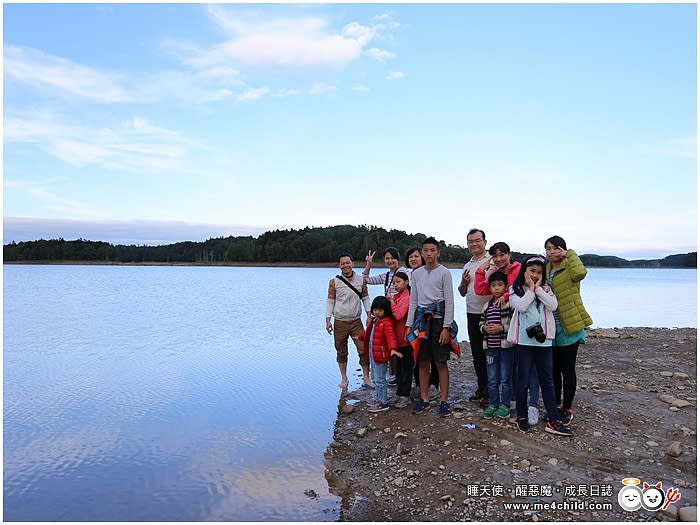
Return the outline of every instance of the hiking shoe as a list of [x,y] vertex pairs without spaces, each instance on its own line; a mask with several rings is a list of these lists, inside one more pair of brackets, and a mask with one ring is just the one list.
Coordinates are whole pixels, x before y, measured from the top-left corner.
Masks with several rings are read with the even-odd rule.
[[528,421],[529,425],[533,426],[538,424],[539,420],[539,412],[538,408],[533,406],[529,406],[528,409]]
[[498,408],[495,413],[496,416],[500,418],[509,418],[510,416],[510,410],[507,405],[501,404]]
[[407,407],[409,405],[410,401],[409,397],[405,396],[399,396],[399,397],[394,406],[395,408],[400,409]]
[[369,408],[368,407],[368,412],[372,413],[376,413],[385,412],[389,410],[389,405],[376,400],[373,406]]
[[412,410],[413,415],[414,414],[421,414],[427,411],[430,407],[430,405],[428,401],[424,401],[421,399],[415,404]]
[[527,418],[519,418],[516,420],[516,424],[519,431],[525,433],[529,432],[530,426],[528,422]]
[[573,432],[560,421],[548,421],[545,427],[545,432],[557,435],[569,437],[573,436]]
[[444,401],[441,401],[439,406],[439,410],[438,412],[440,417],[447,417],[451,415],[452,411],[448,402]]
[[489,405],[482,413],[482,418],[492,418],[497,411],[498,410],[496,406],[494,405]]

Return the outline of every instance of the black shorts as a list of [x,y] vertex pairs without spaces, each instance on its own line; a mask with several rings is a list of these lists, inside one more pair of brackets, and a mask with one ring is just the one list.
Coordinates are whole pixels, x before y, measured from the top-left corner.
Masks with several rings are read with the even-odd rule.
[[440,334],[443,328],[443,318],[430,319],[430,331],[429,338],[421,340],[421,344],[418,355],[418,360],[423,361],[432,360],[436,362],[446,362],[450,359],[451,347],[449,343],[444,345],[439,343]]

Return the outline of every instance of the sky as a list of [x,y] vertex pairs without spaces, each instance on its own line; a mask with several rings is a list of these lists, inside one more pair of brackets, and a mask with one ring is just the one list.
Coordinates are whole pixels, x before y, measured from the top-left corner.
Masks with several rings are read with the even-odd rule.
[[505,241],[518,252],[542,252],[544,240],[557,233],[576,251],[634,258],[658,257],[697,250],[697,16],[695,4],[282,4],[3,4],[3,242],[53,238],[102,240],[115,243],[156,244],[232,235],[256,235],[268,230],[344,224],[367,224],[425,234],[465,247],[469,228],[485,229],[488,242]]

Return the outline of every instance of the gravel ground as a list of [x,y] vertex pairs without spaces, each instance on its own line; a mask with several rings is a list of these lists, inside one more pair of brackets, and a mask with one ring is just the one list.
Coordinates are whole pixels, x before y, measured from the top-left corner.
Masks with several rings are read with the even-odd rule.
[[[590,330],[577,359],[578,389],[574,402],[573,439],[545,434],[543,422],[526,434],[518,432],[512,420],[482,419],[480,407],[467,399],[476,386],[470,351],[463,345],[462,359],[450,361],[452,417],[438,418],[436,407],[426,414],[412,416],[410,407],[379,414],[368,414],[365,402],[372,397],[373,391],[357,390],[341,395],[333,441],[326,451],[326,476],[331,493],[341,497],[338,513],[342,521],[642,521],[686,519],[696,504],[697,458],[696,329],[623,328]],[[635,478],[654,485],[661,480],[664,491],[674,486],[682,495],[666,512],[624,511],[616,501],[624,478]],[[509,503],[560,502],[570,506],[562,510],[506,509]],[[611,504],[613,510],[582,508],[594,504]]]

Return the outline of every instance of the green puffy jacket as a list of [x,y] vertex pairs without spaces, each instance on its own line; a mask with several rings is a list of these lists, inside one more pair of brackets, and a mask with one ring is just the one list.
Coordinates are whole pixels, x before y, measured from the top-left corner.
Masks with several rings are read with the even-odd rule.
[[[558,301],[558,314],[565,333],[570,335],[592,324],[593,320],[585,309],[580,293],[580,282],[588,274],[586,269],[574,250],[568,249],[559,269],[555,273],[551,282],[552,289]],[[549,275],[553,266],[548,262],[546,268],[546,275]]]

